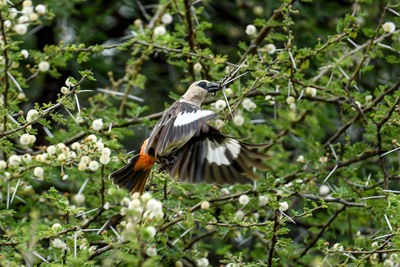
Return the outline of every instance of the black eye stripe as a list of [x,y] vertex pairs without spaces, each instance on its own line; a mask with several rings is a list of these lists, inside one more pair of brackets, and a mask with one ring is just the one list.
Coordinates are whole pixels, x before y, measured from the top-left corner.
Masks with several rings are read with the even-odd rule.
[[201,82],[197,85],[200,87],[204,89],[208,89],[206,87],[206,83],[205,82]]

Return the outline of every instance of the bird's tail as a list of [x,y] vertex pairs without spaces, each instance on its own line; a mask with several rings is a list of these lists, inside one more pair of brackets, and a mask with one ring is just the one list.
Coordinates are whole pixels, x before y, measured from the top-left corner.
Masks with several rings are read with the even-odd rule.
[[141,152],[141,153],[137,155],[130,159],[129,163],[123,167],[115,171],[109,175],[109,179],[116,185],[120,188],[124,188],[128,190],[132,194],[136,192],[143,193],[148,176],[156,159],[155,157],[145,154]]

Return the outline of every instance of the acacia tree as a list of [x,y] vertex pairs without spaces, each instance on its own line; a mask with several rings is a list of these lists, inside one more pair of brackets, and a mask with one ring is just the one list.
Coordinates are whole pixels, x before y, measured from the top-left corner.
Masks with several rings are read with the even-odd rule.
[[[213,1],[165,0],[155,3],[115,1],[45,1],[39,2],[2,0],[0,11],[1,48],[0,69],[0,158],[0,263],[5,266],[34,265],[93,265],[172,266],[239,266],[373,264],[392,266],[399,261],[399,185],[398,140],[400,87],[399,72],[399,4],[394,1],[356,1],[351,3],[331,1]],[[268,172],[259,172],[260,179],[253,184],[229,186],[177,183],[164,173],[154,169],[142,196],[116,188],[107,178],[108,174],[130,159],[129,151],[140,145],[167,105],[181,95],[191,82],[200,79],[222,82],[224,90],[207,100],[204,107],[220,114],[213,124],[227,134],[245,138],[254,143],[268,143]]]

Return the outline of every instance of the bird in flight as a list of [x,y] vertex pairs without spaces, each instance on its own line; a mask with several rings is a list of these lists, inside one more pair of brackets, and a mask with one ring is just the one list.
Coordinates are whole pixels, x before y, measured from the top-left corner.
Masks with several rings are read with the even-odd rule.
[[200,107],[208,93],[214,93],[221,89],[219,85],[205,80],[194,82],[182,97],[171,105],[163,114],[150,135],[143,143],[139,154],[130,159],[129,163],[123,167],[111,173],[108,177],[120,188],[124,188],[133,193],[137,192],[142,193],[146,185],[146,181],[153,166],[156,161],[160,162],[160,167],[169,173],[171,178],[177,178],[180,182],[225,184],[246,183],[259,178],[254,172],[254,167],[265,172],[266,167],[261,160],[268,157],[256,151],[266,145],[255,145],[244,143],[232,137],[225,135],[207,123],[212,119],[216,117],[216,113]]

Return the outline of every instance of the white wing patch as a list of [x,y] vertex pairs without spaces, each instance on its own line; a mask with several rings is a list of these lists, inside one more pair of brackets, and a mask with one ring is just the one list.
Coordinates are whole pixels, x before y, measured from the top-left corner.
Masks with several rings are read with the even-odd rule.
[[174,127],[186,125],[196,121],[202,118],[204,118],[214,114],[215,113],[209,110],[203,110],[199,109],[194,112],[185,112],[187,113],[180,112],[177,116],[174,122]]
[[214,141],[210,141],[209,139],[206,139],[207,147],[207,158],[208,162],[213,163],[214,163],[219,166],[222,165],[229,165],[231,164],[229,160],[226,156],[225,153],[227,149],[231,154],[232,154],[233,158],[237,158],[240,152],[240,145],[238,141],[234,139],[230,138],[228,138],[221,144],[218,143]]
[[232,154],[233,158],[237,158],[240,152],[241,147],[238,141],[232,138],[227,138],[224,143],[226,147],[230,152]]

